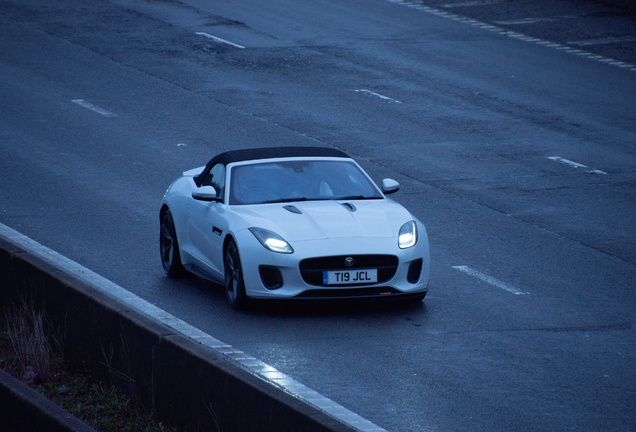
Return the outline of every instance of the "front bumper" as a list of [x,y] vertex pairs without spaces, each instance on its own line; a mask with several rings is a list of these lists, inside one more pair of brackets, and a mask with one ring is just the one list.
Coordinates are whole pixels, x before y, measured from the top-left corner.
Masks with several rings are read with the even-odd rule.
[[[418,244],[408,249],[398,249],[396,238],[386,238],[326,239],[292,243],[294,254],[283,254],[267,251],[248,230],[237,233],[237,237],[242,264],[246,293],[249,297],[265,299],[335,299],[358,298],[399,297],[406,295],[420,295],[428,290],[430,260],[428,242],[425,230],[421,229]],[[327,267],[323,268],[319,265],[309,270],[319,274],[324,270],[337,270],[331,262],[335,261],[344,263],[343,257],[357,257],[363,256],[372,258],[366,261],[357,259],[359,268],[380,268],[387,260],[373,260],[373,257],[394,257],[395,268],[388,271],[379,271],[379,275],[389,275],[389,277],[379,277],[377,283],[353,285],[323,285],[317,275],[308,277],[306,264],[302,273],[300,263],[304,260],[314,260],[314,262],[326,262]],[[263,278],[263,268],[267,269],[269,277]],[[276,271],[280,274],[281,283],[272,283],[277,281]],[[413,276],[419,266],[418,278]]]

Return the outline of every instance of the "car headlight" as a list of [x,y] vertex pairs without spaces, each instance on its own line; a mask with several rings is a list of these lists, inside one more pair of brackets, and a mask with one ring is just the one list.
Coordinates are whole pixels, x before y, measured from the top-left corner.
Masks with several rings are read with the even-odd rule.
[[288,254],[293,253],[293,248],[281,237],[277,234],[271,231],[261,228],[255,228],[253,227],[249,229],[264,247],[269,250],[273,252]]
[[409,248],[414,246],[417,242],[417,225],[415,221],[409,221],[403,225],[400,229],[398,239],[398,244],[401,249]]

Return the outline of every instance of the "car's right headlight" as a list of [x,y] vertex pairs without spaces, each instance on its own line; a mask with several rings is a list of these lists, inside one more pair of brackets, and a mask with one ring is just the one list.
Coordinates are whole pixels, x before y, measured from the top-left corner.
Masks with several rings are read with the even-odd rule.
[[409,221],[403,225],[400,229],[398,237],[398,244],[401,249],[404,249],[412,247],[416,244],[418,239],[417,232],[417,223],[414,221]]
[[271,231],[261,228],[253,227],[249,229],[252,233],[259,241],[265,248],[273,252],[279,253],[290,254],[294,252],[292,247],[282,237],[275,233]]

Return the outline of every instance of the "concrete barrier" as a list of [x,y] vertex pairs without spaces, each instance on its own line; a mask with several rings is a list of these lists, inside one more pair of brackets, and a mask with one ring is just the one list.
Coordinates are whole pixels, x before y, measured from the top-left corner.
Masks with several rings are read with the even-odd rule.
[[353,428],[301,401],[187,338],[127,307],[16,246],[0,238],[0,303],[4,306],[15,304],[24,299],[42,307],[55,330],[63,336],[63,349],[65,358],[73,367],[86,369],[102,381],[113,384],[128,394],[134,402],[153,412],[159,420],[187,431],[254,431],[353,432]]
[[29,387],[2,370],[0,370],[0,431],[7,432],[41,431],[52,432],[96,432],[95,430],[68,413]]

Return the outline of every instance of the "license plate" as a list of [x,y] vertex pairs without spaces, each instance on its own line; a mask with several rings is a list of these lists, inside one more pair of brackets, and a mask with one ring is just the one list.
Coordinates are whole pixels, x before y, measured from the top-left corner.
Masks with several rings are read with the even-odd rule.
[[367,269],[365,270],[358,269],[354,270],[323,271],[323,285],[346,284],[352,284],[375,283],[377,282],[377,269]]

